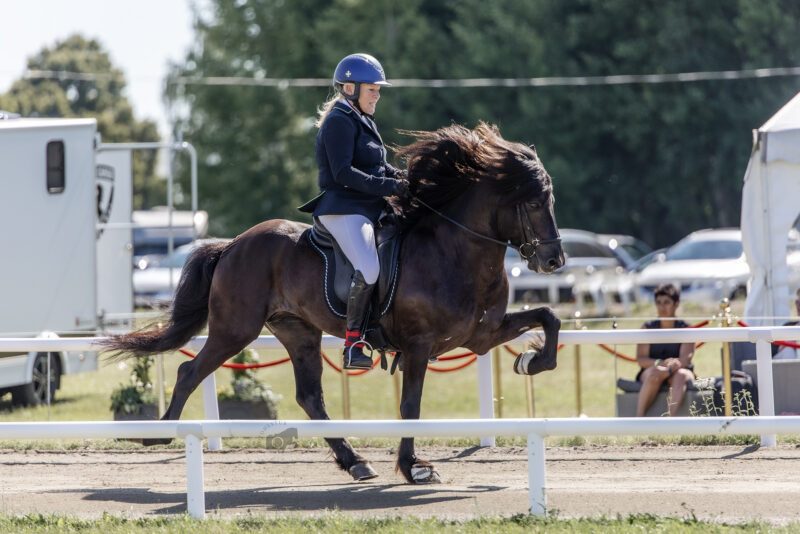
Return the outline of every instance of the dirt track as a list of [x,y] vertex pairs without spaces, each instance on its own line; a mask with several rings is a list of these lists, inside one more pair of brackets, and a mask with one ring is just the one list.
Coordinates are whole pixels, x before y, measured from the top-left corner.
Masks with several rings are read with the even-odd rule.
[[[276,451],[266,450],[229,451],[205,454],[206,505],[209,513],[224,516],[251,513],[267,516],[320,514],[333,508],[360,516],[406,516],[456,518],[523,513],[527,510],[527,456],[524,448],[477,449],[423,448],[417,453],[435,462],[444,483],[436,486],[408,486],[394,472],[394,455],[387,449],[363,450],[381,476],[367,483],[355,483],[335,466],[324,449]],[[776,449],[746,450],[741,447],[611,447],[551,448],[547,450],[547,495],[549,509],[570,517],[642,513],[732,521],[759,519],[780,523],[800,519],[800,449],[783,445]],[[185,509],[186,473],[182,451],[104,452],[0,452],[0,514],[53,513],[95,518],[105,512],[132,517],[156,514],[182,514]]]

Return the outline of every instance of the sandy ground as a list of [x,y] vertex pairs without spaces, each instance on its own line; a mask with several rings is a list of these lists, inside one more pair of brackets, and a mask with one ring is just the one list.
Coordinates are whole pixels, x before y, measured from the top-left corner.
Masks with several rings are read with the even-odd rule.
[[[263,516],[312,515],[335,509],[356,516],[412,516],[468,519],[479,516],[507,516],[528,511],[527,460],[525,448],[467,449],[438,447],[418,449],[418,455],[434,461],[444,483],[433,486],[406,485],[394,471],[394,455],[389,449],[368,449],[360,451],[371,460],[380,477],[358,484],[336,468],[325,449],[312,449],[225,451],[205,454],[206,507],[210,516],[227,517],[251,513]],[[790,446],[767,449],[732,447],[597,447],[547,448],[547,507],[562,517],[616,515],[639,513],[729,521],[759,519],[777,523],[800,520],[800,449]],[[128,517],[181,514],[185,511],[186,469],[182,451],[144,451],[20,452],[0,451],[0,514],[52,513],[95,518],[105,512]]]

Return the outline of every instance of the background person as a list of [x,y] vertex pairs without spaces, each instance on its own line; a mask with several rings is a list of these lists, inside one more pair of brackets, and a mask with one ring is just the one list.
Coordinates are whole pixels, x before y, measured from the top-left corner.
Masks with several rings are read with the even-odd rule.
[[[641,368],[637,376],[637,381],[642,382],[637,405],[637,417],[643,417],[656,398],[663,383],[667,381],[670,385],[669,404],[669,415],[674,416],[684,399],[688,383],[694,379],[692,360],[695,348],[694,343],[661,343],[657,344],[637,344],[637,361]],[[663,284],[655,289],[654,296],[658,319],[644,324],[643,328],[649,329],[668,328],[686,328],[690,325],[675,317],[680,300],[679,290],[673,284]]]
[[343,353],[344,367],[348,369],[367,369],[372,367],[372,359],[363,352],[362,337],[372,293],[379,274],[379,264],[374,234],[374,225],[388,206],[384,197],[404,194],[408,187],[404,172],[388,164],[386,160],[387,151],[373,119],[382,86],[389,86],[382,67],[375,58],[367,54],[360,53],[348,55],[340,61],[335,70],[333,84],[336,93],[319,110],[316,158],[319,170],[319,186],[322,193],[298,209],[312,214],[331,234],[355,269],[347,301],[345,345]]

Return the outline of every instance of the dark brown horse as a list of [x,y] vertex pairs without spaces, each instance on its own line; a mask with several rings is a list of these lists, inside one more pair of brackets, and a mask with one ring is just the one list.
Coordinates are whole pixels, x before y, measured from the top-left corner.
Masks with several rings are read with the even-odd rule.
[[[397,151],[409,168],[410,196],[392,201],[406,232],[400,260],[400,275],[393,307],[379,322],[390,340],[403,354],[403,381],[400,411],[404,419],[419,419],[423,384],[429,359],[461,346],[482,354],[534,327],[542,326],[546,338],[539,350],[527,353],[515,363],[516,371],[531,374],[556,368],[556,349],[560,322],[548,307],[507,314],[508,284],[504,268],[506,243],[517,248],[532,270],[549,274],[565,262],[554,216],[551,180],[533,148],[504,140],[495,127],[483,124],[472,130],[455,125],[432,132],[414,132],[417,141]],[[270,220],[254,226],[228,244],[210,244],[195,251],[184,267],[166,327],[147,329],[113,338],[108,344],[111,349],[141,355],[178,349],[208,323],[208,340],[196,359],[180,364],[172,398],[163,419],[178,419],[188,398],[202,380],[254,340],[265,325],[287,349],[294,368],[297,401],[311,419],[328,419],[322,392],[321,336],[324,331],[341,337],[345,330],[344,320],[328,310],[322,291],[323,262],[304,237],[309,225],[286,220]],[[402,438],[396,467],[410,483],[434,482],[439,479],[431,464],[415,456],[413,438]],[[328,439],[338,465],[359,481],[377,476],[367,460],[355,452],[346,439]]]

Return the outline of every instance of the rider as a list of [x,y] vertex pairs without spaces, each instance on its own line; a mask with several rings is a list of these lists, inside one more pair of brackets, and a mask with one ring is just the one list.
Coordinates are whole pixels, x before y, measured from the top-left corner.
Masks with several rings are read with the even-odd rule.
[[379,274],[379,265],[373,227],[387,206],[384,197],[405,194],[408,186],[405,172],[393,167],[386,162],[386,150],[373,118],[382,86],[388,86],[382,66],[375,58],[367,54],[359,53],[346,56],[338,63],[333,76],[334,95],[318,109],[319,116],[316,125],[319,129],[316,139],[316,158],[319,169],[319,186],[322,193],[298,209],[312,214],[332,235],[355,269],[347,300],[346,331],[343,356],[345,369],[371,368],[373,360],[363,352],[363,336],[371,295]]

